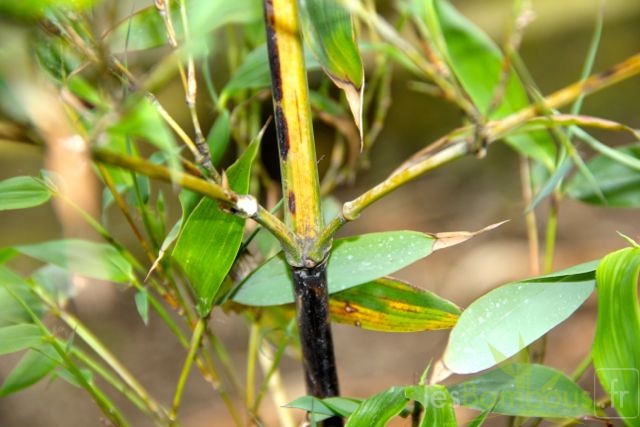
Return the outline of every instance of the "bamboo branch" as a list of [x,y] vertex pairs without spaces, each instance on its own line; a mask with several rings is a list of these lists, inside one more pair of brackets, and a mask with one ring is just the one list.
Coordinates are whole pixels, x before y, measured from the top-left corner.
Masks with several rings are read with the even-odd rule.
[[[466,126],[454,130],[414,155],[386,179],[356,198],[344,204],[342,214],[329,223],[322,232],[317,244],[322,246],[324,239],[330,239],[341,226],[347,222],[356,219],[365,208],[394,190],[429,171],[464,156],[476,152],[468,140],[474,131],[474,126]],[[563,88],[545,98],[542,104],[547,110],[560,108],[583,96],[589,95],[640,73],[640,54],[636,54],[609,69]],[[489,122],[485,125],[484,132],[488,144],[492,143],[530,121],[544,125],[557,126],[553,121],[553,116],[537,119],[541,107],[532,105],[502,119]],[[561,116],[559,124],[578,121],[580,116]],[[585,124],[593,123],[595,125],[612,129],[611,123],[586,120]],[[623,125],[615,130],[628,130]]]
[[181,187],[195,192],[202,195],[219,201],[229,207],[233,213],[239,216],[253,219],[274,235],[279,241],[285,251],[290,253],[294,256],[299,256],[300,247],[295,236],[280,220],[258,204],[255,198],[250,195],[238,195],[231,190],[220,185],[180,171],[172,170],[143,159],[118,154],[104,149],[97,148],[92,151],[93,159],[97,162],[116,166],[139,173],[148,177],[179,185]]

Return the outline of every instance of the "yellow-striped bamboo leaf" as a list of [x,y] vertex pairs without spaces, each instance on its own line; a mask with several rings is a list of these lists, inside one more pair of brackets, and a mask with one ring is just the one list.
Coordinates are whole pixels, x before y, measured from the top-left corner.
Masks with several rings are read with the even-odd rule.
[[333,82],[345,92],[346,97],[362,140],[362,108],[364,84],[364,71],[361,58],[355,38],[355,34],[350,14],[338,0],[300,0],[300,14],[302,31],[304,40],[309,49],[321,65],[323,69]]
[[640,426],[640,377],[638,373],[640,368],[640,353],[637,346],[640,341],[640,312],[638,304],[638,277],[640,270],[640,246],[618,251],[608,255],[601,262],[596,273],[598,293],[598,312],[595,336],[592,351],[594,367],[600,382],[611,398],[612,406],[625,421],[627,426]]
[[454,326],[460,314],[460,309],[454,304],[432,293],[412,286],[396,279],[388,278],[382,278],[377,280],[331,295],[330,304],[331,319],[336,322],[350,324],[370,330],[390,332],[412,332],[430,330],[447,329]]

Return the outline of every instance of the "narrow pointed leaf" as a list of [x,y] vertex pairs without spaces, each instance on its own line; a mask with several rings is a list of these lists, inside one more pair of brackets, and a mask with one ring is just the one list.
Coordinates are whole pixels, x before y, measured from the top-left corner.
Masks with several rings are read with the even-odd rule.
[[229,144],[231,136],[231,121],[229,112],[225,109],[218,116],[207,137],[207,141],[212,157],[212,163],[217,166],[221,161]]
[[354,325],[365,329],[389,332],[411,332],[452,328],[460,314],[460,309],[452,303],[430,292],[409,285],[396,279],[388,278],[383,278],[331,295],[330,304],[331,321]]
[[634,247],[621,250],[608,255],[601,261],[596,274],[598,290],[598,313],[595,336],[592,351],[594,367],[600,382],[612,399],[612,406],[617,410],[620,417],[626,418],[627,426],[640,426],[640,375],[640,352],[638,352],[638,343],[640,339],[640,312],[638,304],[638,277],[640,270],[640,248]]
[[41,312],[43,307],[41,301],[30,292],[27,284],[24,279],[4,265],[0,265],[0,327],[30,322],[31,317],[24,307],[17,302],[15,296],[27,302],[30,308],[37,313]]
[[[462,86],[482,113],[486,113],[494,97],[494,93],[500,82],[503,58],[499,48],[483,31],[461,14],[447,0],[436,0],[435,4],[441,31],[446,43],[447,55],[451,63],[452,70]],[[545,131],[536,131],[526,134],[512,135],[505,138],[506,142],[516,150],[541,162],[549,168],[553,167],[556,152],[554,142]],[[517,111],[529,105],[525,89],[516,74],[512,72],[509,77],[502,101],[490,118],[497,119]]]
[[358,129],[362,139],[362,110],[364,83],[364,71],[361,58],[356,41],[350,13],[339,0],[300,0],[300,14],[303,37],[306,44],[325,72],[337,86],[344,91]]
[[362,400],[343,397],[333,397],[321,399],[311,396],[303,396],[285,405],[285,407],[290,408],[300,409],[310,413],[312,422],[320,422],[330,417],[334,416],[347,417],[357,409]]
[[129,283],[133,278],[132,265],[111,245],[75,239],[63,240],[51,241],[28,245],[18,246],[14,248],[23,254],[47,263],[53,264],[74,273],[91,278],[116,282]]
[[56,367],[58,358],[55,350],[52,346],[48,345],[43,347],[33,349],[26,352],[19,362],[7,376],[0,388],[0,397],[3,397],[26,388],[36,383],[45,377]]
[[149,306],[148,291],[140,291],[135,294],[134,299],[137,311],[145,325],[148,325],[149,321]]
[[531,203],[526,209],[526,212],[531,212],[556,189],[559,183],[563,180],[573,167],[573,162],[569,159],[565,159],[555,170],[551,176],[546,181],[534,198]]
[[[587,203],[617,207],[635,207],[640,206],[640,171],[629,166],[621,163],[610,156],[598,155],[586,164],[596,180],[605,198],[604,202],[594,190],[592,185],[583,175],[577,174],[567,184],[567,192],[571,197]],[[636,144],[615,150],[620,153],[640,161],[640,145]]]
[[165,122],[161,117],[156,109],[148,98],[143,98],[139,102],[129,105],[120,121],[115,125],[109,128],[109,132],[117,136],[132,137],[139,137],[150,143],[160,150],[166,159],[169,166],[174,170],[180,170],[181,166],[179,155],[180,150],[175,141],[173,135]]
[[18,324],[0,328],[0,355],[11,353],[34,347],[41,343],[43,337],[42,332],[39,327],[32,324]]
[[393,387],[363,401],[347,420],[346,427],[381,427],[386,425],[391,419],[399,414],[405,407],[408,401],[405,395],[405,387]]
[[447,388],[441,385],[428,385],[426,386],[413,386],[405,388],[405,396],[409,399],[419,402],[424,407],[424,413],[420,423],[420,427],[457,427],[457,422],[455,412],[453,407],[454,402]]
[[[327,278],[330,293],[338,292],[379,278],[394,272],[430,254],[435,238],[429,235],[412,231],[393,231],[391,232],[374,233],[335,240],[327,268]],[[288,266],[283,255],[279,254],[266,262],[249,276],[241,285],[233,297],[234,301],[247,305],[263,306],[285,304],[293,302],[293,285]]]
[[[208,198],[203,198],[189,216],[183,227],[173,252],[173,257],[180,265],[185,272],[193,287],[197,297],[197,307],[200,315],[205,316],[210,312],[213,301],[221,284],[231,268],[242,242],[245,220],[226,212],[222,211],[217,202]],[[227,171],[227,175],[230,187],[241,195],[248,192],[252,164],[258,152],[260,138],[258,137],[247,149],[243,154]]]
[[495,350],[506,357],[510,357],[552,329],[571,315],[591,294],[595,285],[595,274],[596,262],[591,262],[549,275],[508,284],[497,288],[473,302],[462,314],[451,333],[448,345],[444,355],[444,362],[450,371],[461,374],[474,373],[491,367],[499,363],[494,354]]
[[487,419],[491,412],[491,409],[486,409],[488,410],[485,410],[481,413],[473,420],[468,424],[468,427],[481,427]]
[[550,367],[534,364],[513,364],[502,368],[497,368],[482,374],[472,379],[449,387],[450,394],[460,405],[483,411],[489,411],[508,415],[528,417],[557,418],[576,418],[586,415],[593,415],[594,404],[588,393],[573,381],[562,373]]
[[45,203],[51,198],[52,194],[49,188],[39,180],[28,176],[20,176],[0,181],[0,211],[27,208],[38,206]]

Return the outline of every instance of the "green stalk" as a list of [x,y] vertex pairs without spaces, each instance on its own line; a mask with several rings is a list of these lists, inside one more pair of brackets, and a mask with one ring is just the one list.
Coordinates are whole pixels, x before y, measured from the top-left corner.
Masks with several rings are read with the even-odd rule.
[[188,353],[176,387],[171,412],[169,417],[172,423],[175,423],[180,405],[185,385],[194,360],[201,343],[202,337],[206,327],[207,318],[200,318],[194,329]]
[[75,357],[94,371],[104,380],[115,389],[122,393],[126,397],[139,409],[144,412],[155,416],[158,415],[149,411],[149,409],[145,401],[143,400],[126,385],[115,376],[107,369],[97,361],[92,358],[86,353],[77,347],[72,347],[71,352]]
[[252,405],[255,399],[254,395],[255,391],[256,375],[256,367],[260,341],[261,337],[260,325],[256,322],[252,322],[250,329],[247,357],[246,390],[245,403],[247,408],[251,408]]
[[559,197],[556,191],[551,196],[548,216],[547,220],[545,249],[543,274],[547,274],[553,272],[553,266],[557,233],[557,229],[559,205]]
[[46,339],[54,348],[64,363],[66,368],[75,378],[78,382],[91,396],[106,417],[118,427],[129,427],[130,425],[121,412],[101,390],[94,384],[86,379],[80,370],[69,356],[66,351],[60,344],[57,339],[47,328],[24,300],[10,288],[6,287],[7,290],[17,302],[21,305],[44,334]]

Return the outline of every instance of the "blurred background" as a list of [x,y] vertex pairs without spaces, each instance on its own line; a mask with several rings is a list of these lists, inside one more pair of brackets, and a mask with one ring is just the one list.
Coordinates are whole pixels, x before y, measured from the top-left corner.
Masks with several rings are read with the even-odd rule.
[[[465,244],[439,252],[394,275],[436,293],[464,307],[494,287],[529,275],[528,254],[517,155],[505,146],[496,143],[483,160],[467,157],[437,170],[400,189],[368,209],[359,220],[347,225],[340,234],[349,235],[375,231],[404,229],[431,232],[473,230],[510,218],[510,222]],[[124,291],[109,284],[97,284],[81,293],[73,303],[73,309],[163,403],[170,401],[186,353],[157,318],[145,327],[136,311],[132,292]],[[442,356],[448,332],[395,334],[377,333],[343,325],[333,326],[342,395],[360,397],[372,395],[393,385],[416,383],[428,363]],[[588,49],[600,0],[533,0],[536,18],[525,33],[521,53],[543,93],[549,93],[578,79]],[[394,73],[391,104],[386,125],[372,151],[370,168],[360,172],[354,185],[339,188],[335,195],[341,201],[349,200],[387,176],[404,159],[460,124],[461,116],[454,107],[411,90],[408,76],[400,70]],[[626,244],[616,232],[640,238],[638,210],[599,208],[567,200],[560,207],[558,245],[555,269],[595,259]],[[0,399],[0,427],[79,427],[98,426],[102,423],[99,411],[84,392],[58,380],[42,383],[20,394]],[[604,30],[594,69],[600,71],[640,51],[640,0],[608,0],[606,9]],[[549,334],[547,363],[568,373],[588,354],[593,336],[596,305],[592,298],[572,317]],[[49,204],[35,209],[0,212],[0,247],[61,237],[61,225]],[[582,113],[615,120],[640,129],[640,78],[634,78],[587,98]],[[188,382],[181,412],[184,427],[233,425],[219,397],[213,394],[209,385],[194,373]],[[0,180],[19,175],[35,175],[43,168],[43,155],[39,147],[0,140]],[[511,2],[507,0],[466,1],[453,1],[462,12],[500,42],[510,15]],[[240,372],[244,371],[248,332],[243,320],[216,310],[212,317],[213,328],[227,345]],[[190,129],[180,86],[176,80],[157,95],[177,120]],[[291,399],[304,394],[301,366],[288,356],[281,367],[288,395]],[[136,246],[122,217],[115,211],[109,216],[110,228],[126,243]],[[274,132],[269,132],[263,144],[263,160],[274,162],[276,150]],[[15,355],[0,359],[0,382],[19,358]],[[319,158],[329,154],[331,141],[320,133],[317,139]],[[270,399],[265,400],[266,425],[278,425]],[[631,141],[624,135],[608,133],[601,140],[613,145]],[[133,426],[147,426],[151,423],[130,409]],[[593,389],[593,372],[585,374],[583,385],[587,390]],[[168,208],[175,219],[181,212],[174,198]],[[459,416],[460,425],[475,413],[461,410]],[[142,2],[121,7],[121,11],[147,6]],[[212,122],[202,113],[203,124],[207,129]],[[408,425],[409,421],[398,421],[397,425]],[[24,261],[23,270],[33,267]]]

